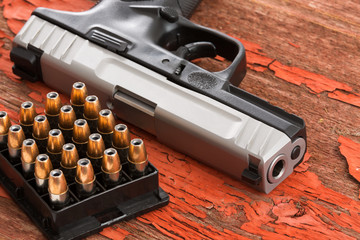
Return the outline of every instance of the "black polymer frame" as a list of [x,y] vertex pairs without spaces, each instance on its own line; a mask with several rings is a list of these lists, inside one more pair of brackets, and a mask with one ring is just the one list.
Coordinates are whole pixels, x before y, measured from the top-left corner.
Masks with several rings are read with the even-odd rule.
[[79,199],[76,194],[76,189],[75,182],[68,182],[69,190],[70,204],[62,209],[56,211],[50,206],[48,193],[40,195],[37,191],[34,177],[26,180],[22,173],[22,165],[19,159],[15,164],[8,161],[8,150],[5,149],[0,152],[0,182],[19,206],[32,220],[49,239],[80,239],[86,236],[99,232],[104,228],[119,221],[130,219],[168,204],[169,200],[169,196],[159,187],[158,180],[158,171],[150,162],[147,174],[145,176],[135,179],[131,178],[127,172],[127,163],[123,164],[122,179],[120,184],[109,189],[105,189],[102,179],[101,172],[96,173],[96,194],[84,199]]

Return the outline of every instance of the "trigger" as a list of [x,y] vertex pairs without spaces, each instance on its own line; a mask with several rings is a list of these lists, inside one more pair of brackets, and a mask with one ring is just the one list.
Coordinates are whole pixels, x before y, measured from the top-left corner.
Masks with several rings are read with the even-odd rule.
[[217,53],[216,52],[216,48],[214,44],[210,42],[194,42],[196,43],[191,43],[184,46],[182,46],[177,49],[175,54],[180,57],[190,61],[194,59],[208,57],[212,58],[216,57]]

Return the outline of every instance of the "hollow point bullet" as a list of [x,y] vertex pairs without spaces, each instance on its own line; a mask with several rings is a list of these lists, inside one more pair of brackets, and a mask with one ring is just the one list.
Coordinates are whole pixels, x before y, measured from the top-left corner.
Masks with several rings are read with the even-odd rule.
[[8,135],[9,129],[11,125],[10,119],[6,111],[0,111],[0,150],[6,149],[8,140]]
[[8,137],[8,149],[9,153],[10,161],[14,163],[20,160],[21,154],[21,150],[22,144],[25,139],[25,136],[22,127],[19,125],[13,125],[9,128]]
[[60,165],[62,150],[63,146],[65,143],[64,137],[63,136],[61,130],[57,129],[53,129],[49,131],[49,133],[47,147],[47,152],[49,156],[52,161],[54,168],[58,168]]
[[28,101],[22,103],[20,109],[20,124],[23,129],[26,138],[31,138],[33,127],[34,119],[37,114],[36,113],[35,108],[32,102]]
[[71,143],[68,143],[63,146],[60,165],[62,170],[65,175],[65,177],[69,183],[73,181],[74,181],[76,174],[76,169],[77,163],[79,159],[79,156],[75,145]]
[[148,165],[148,161],[146,149],[144,143],[141,139],[132,139],[130,143],[128,158],[129,166],[130,173],[135,177],[138,177],[143,176],[146,174],[146,170]]
[[94,133],[89,136],[89,140],[87,146],[87,152],[86,154],[88,159],[90,159],[95,171],[99,171],[101,168],[102,160],[105,149],[105,145],[101,135],[98,133]]
[[128,129],[126,125],[124,124],[119,124],[114,127],[114,130],[112,142],[112,147],[116,149],[120,158],[122,164],[123,163],[127,162],[127,157],[130,144],[130,134]]
[[109,187],[117,185],[120,182],[122,166],[120,162],[120,159],[117,152],[115,148],[109,148],[104,151],[104,155],[103,156],[101,169],[103,177],[104,182],[106,187]]
[[80,158],[86,157],[87,146],[90,134],[90,130],[87,121],[84,119],[79,119],[74,122],[74,124],[73,135],[72,140],[76,147]]
[[60,209],[66,206],[69,202],[69,193],[67,183],[64,175],[62,171],[58,169],[55,169],[50,172],[49,176],[48,187],[48,191],[51,205],[56,209]]
[[113,114],[111,110],[107,109],[104,109],[99,112],[99,114],[98,125],[97,130],[102,136],[104,140],[105,146],[106,148],[110,148],[112,145],[112,137],[115,125],[115,119]]
[[66,143],[71,142],[73,132],[74,124],[76,117],[75,113],[73,109],[70,105],[66,105],[62,107],[61,107],[60,111],[58,127],[62,132]]
[[92,166],[91,162],[89,159],[83,158],[84,159],[80,159],[77,163],[76,174],[76,179],[75,177],[76,182],[76,186],[77,192],[78,197],[83,198],[87,197],[95,193],[95,179],[94,170]]
[[46,192],[48,188],[48,184],[49,176],[50,173],[53,168],[51,161],[48,155],[46,154],[41,154],[36,157],[35,166],[35,173],[34,173],[37,189],[41,194]]
[[47,117],[44,115],[39,115],[34,118],[33,133],[32,135],[36,142],[40,153],[45,153],[46,151],[47,144],[49,131],[50,131],[50,126]]
[[84,117],[87,121],[89,125],[91,133],[93,133],[97,131],[97,127],[99,115],[99,113],[101,109],[101,107],[99,99],[95,95],[91,95],[91,96],[86,97],[84,107],[84,113],[83,115]]
[[34,139],[27,139],[23,141],[21,151],[21,157],[22,167],[25,178],[29,178],[32,177],[34,173],[35,163],[36,158],[39,154],[38,148],[36,143]]
[[58,93],[56,92],[49,92],[46,97],[45,110],[45,115],[47,116],[51,129],[54,129],[58,127],[58,122],[60,113],[61,103],[60,97]]
[[75,82],[72,87],[71,95],[71,99],[70,101],[73,108],[75,112],[77,120],[83,117],[85,100],[88,94],[87,89],[85,84],[81,82]]

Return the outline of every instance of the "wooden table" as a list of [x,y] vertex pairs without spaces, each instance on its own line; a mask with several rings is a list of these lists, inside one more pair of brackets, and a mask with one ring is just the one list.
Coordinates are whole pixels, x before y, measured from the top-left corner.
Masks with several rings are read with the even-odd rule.
[[[133,136],[139,136],[145,140],[150,160],[161,172],[160,185],[171,196],[170,205],[135,219],[117,224],[88,239],[232,239],[360,239],[359,173],[360,167],[360,87],[358,83],[360,74],[360,5],[353,0],[338,1],[334,0],[203,0],[193,16],[192,21],[241,39],[247,50],[248,72],[240,87],[305,119],[308,133],[308,151],[305,162],[295,169],[294,173],[268,195],[260,193],[202,164],[157,142],[155,137],[132,126],[130,128]],[[43,111],[45,94],[51,90],[42,83],[32,83],[22,80],[12,74],[9,56],[11,41],[36,6],[78,11],[90,8],[94,3],[86,0],[64,0],[60,1],[30,0],[3,0],[0,4],[0,77],[0,109],[8,111],[13,121],[17,120],[20,103],[27,100],[34,101],[39,113]],[[44,239],[40,232],[4,191],[0,189],[0,239]],[[68,97],[62,96],[63,102],[68,102]]]

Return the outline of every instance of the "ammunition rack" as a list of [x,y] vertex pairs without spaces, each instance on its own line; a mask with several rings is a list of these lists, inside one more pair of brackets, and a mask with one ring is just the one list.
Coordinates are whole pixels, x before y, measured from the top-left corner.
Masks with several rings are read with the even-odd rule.
[[[50,201],[48,192],[41,192],[37,187],[34,175],[30,175],[24,174],[20,156],[16,159],[10,159],[8,148],[4,144],[0,146],[0,182],[10,195],[20,207],[32,220],[49,239],[78,239],[99,232],[104,228],[113,224],[119,221],[130,219],[168,204],[169,200],[169,196],[159,186],[159,174],[157,169],[149,162],[145,172],[143,176],[133,175],[129,166],[129,162],[121,161],[122,168],[121,179],[118,185],[112,186],[107,186],[103,179],[102,172],[94,168],[96,180],[95,181],[95,193],[88,197],[81,197],[81,195],[77,194],[75,178],[67,178],[68,192],[69,193],[68,204],[64,207],[60,209],[55,208]],[[40,154],[46,152],[40,150]]]

